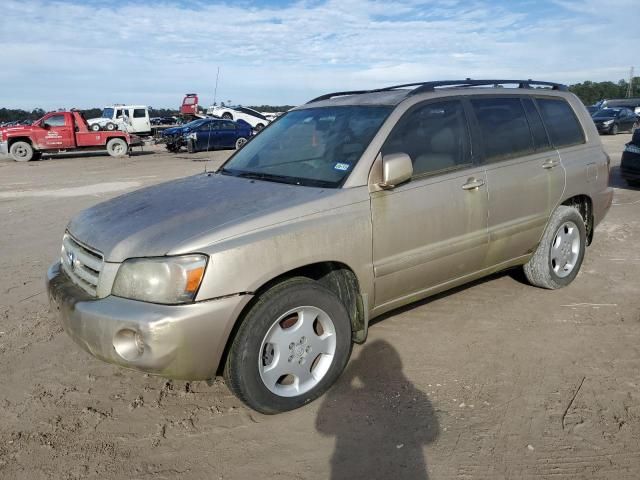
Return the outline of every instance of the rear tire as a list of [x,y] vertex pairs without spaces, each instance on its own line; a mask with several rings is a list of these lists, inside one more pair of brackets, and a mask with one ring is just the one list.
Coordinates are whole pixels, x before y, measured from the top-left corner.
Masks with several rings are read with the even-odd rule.
[[578,210],[572,207],[561,205],[552,214],[537,250],[524,267],[524,272],[529,282],[535,286],[548,289],[558,289],[568,285],[574,280],[578,273],[583,260],[586,246],[586,231],[583,219]]
[[118,138],[114,138],[109,140],[107,144],[107,151],[111,157],[121,157],[125,156],[128,152],[128,146],[126,142],[122,139]]
[[238,150],[247,143],[247,139],[244,137],[240,137],[236,140],[235,145],[235,149]]
[[257,124],[255,128],[256,132],[260,132],[264,127],[265,126],[261,123]]
[[335,294],[320,284],[307,278],[298,277],[284,281],[261,294],[245,316],[231,345],[225,366],[224,375],[229,388],[249,407],[266,414],[274,414],[298,408],[318,398],[337,380],[347,363],[352,349],[350,318],[345,307]]
[[27,162],[32,160],[34,156],[34,150],[32,146],[27,142],[19,141],[12,144],[10,148],[10,154],[13,159],[18,162]]
[[108,131],[115,131],[117,127],[114,123],[109,122],[109,123],[106,124],[105,129]]
[[101,128],[99,124],[93,124],[91,125],[90,126],[90,130],[95,132],[100,131]]

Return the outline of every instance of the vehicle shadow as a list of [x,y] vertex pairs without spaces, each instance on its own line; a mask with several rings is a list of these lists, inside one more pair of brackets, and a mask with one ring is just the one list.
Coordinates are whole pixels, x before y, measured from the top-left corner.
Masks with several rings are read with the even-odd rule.
[[[45,154],[39,159],[27,163],[46,161],[61,159],[81,158],[98,157],[109,157],[109,154],[105,151],[92,151],[90,152],[75,152],[65,153]],[[138,150],[133,150],[130,155],[126,155],[119,158],[114,158],[114,161],[131,157],[150,155],[157,153],[152,151]]]
[[403,375],[401,357],[391,344],[383,340],[376,340],[365,345],[356,360],[352,360],[339,380],[325,396],[316,419],[316,429],[323,435],[336,437],[336,441],[330,467],[332,480],[361,478],[366,479],[407,479],[428,480],[427,463],[424,453],[424,446],[435,441],[439,434],[439,423],[432,405],[427,395],[416,387]]
[[492,274],[447,290],[442,292],[394,309],[388,312],[376,317],[370,321],[369,326],[372,326],[389,318],[397,315],[431,303],[435,301],[466,290],[475,286],[490,282],[499,278],[507,276],[516,282],[526,286],[530,286],[521,267],[514,267],[509,269],[498,272]]

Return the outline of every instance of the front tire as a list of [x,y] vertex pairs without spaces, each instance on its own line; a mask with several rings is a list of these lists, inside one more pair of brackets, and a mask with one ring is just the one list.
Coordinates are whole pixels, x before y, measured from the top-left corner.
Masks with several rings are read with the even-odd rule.
[[18,162],[27,162],[32,160],[34,156],[34,149],[28,142],[19,141],[12,144],[10,148],[10,154],[13,159]]
[[247,313],[232,343],[225,366],[224,375],[230,389],[249,407],[264,414],[274,414],[299,408],[322,395],[338,378],[348,361],[352,348],[350,319],[345,307],[334,293],[318,283],[309,279],[298,277],[280,283],[263,293]]
[[611,134],[613,135],[617,135],[619,130],[619,129],[617,124],[614,124],[611,128]]
[[111,157],[122,157],[128,153],[128,147],[127,143],[122,139],[118,138],[114,138],[109,140],[107,144],[107,151]]
[[232,114],[228,112],[223,113],[223,114],[221,118],[223,119],[232,120],[233,118]]
[[568,285],[574,280],[578,273],[583,260],[586,246],[586,230],[584,221],[578,210],[572,207],[561,205],[552,214],[541,241],[536,251],[527,264],[524,265],[524,272],[528,280],[532,285],[548,289],[558,289]]

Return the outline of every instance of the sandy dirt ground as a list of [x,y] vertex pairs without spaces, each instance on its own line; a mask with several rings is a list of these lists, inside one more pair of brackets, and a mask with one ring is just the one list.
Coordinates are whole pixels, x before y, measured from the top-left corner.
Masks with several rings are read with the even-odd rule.
[[47,267],[59,254],[61,238],[68,219],[80,210],[126,191],[216,167],[230,152],[173,155],[155,149],[121,160],[99,155],[78,158],[60,157],[24,164],[0,160],[0,479],[148,478],[235,479],[264,478],[287,479],[363,478],[404,479],[448,479],[496,479],[549,478],[640,479],[640,191],[627,188],[617,172],[621,151],[630,134],[602,138],[612,159],[612,184],[616,187],[614,205],[596,233],[577,280],[565,290],[547,291],[528,286],[517,272],[501,274],[386,315],[371,326],[369,343],[357,347],[342,379],[328,394],[303,409],[276,416],[264,416],[249,410],[232,396],[221,379],[212,384],[170,381],[102,363],[75,346],[49,311],[43,279]]

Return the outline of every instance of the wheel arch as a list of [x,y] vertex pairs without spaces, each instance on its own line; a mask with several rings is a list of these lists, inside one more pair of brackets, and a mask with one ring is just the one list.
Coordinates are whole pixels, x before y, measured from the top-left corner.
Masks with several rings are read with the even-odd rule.
[[587,239],[587,245],[590,245],[593,239],[594,229],[593,202],[590,196],[583,194],[579,194],[568,198],[561,203],[561,205],[569,206],[577,209],[582,217],[585,224]]
[[7,140],[7,148],[10,149],[13,144],[17,142],[22,141],[27,143],[31,145],[31,147],[35,150],[33,151],[38,150],[37,146],[35,145],[30,137],[26,136],[19,136],[15,137],[9,137]]
[[368,322],[368,314],[360,290],[360,283],[354,271],[347,265],[341,262],[333,261],[322,261],[298,267],[278,275],[266,282],[253,292],[253,298],[244,307],[235,322],[227,339],[218,367],[217,375],[220,375],[224,369],[231,346],[240,326],[243,322],[247,314],[257,301],[261,294],[278,284],[295,277],[304,277],[317,281],[338,296],[345,306],[349,314],[352,330],[352,341],[363,343],[366,337]]

